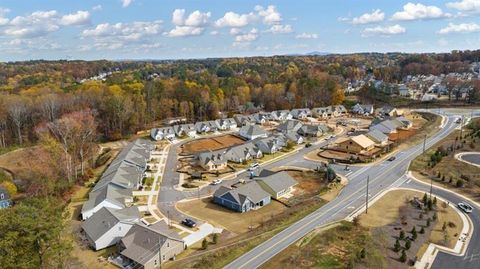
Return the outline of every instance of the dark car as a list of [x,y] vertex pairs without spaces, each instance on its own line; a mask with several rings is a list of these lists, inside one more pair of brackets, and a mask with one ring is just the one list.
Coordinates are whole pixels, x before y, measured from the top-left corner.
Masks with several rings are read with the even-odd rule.
[[310,143],[306,143],[305,146],[307,148],[311,147],[313,145]]
[[196,226],[196,222],[190,219],[184,219],[181,223],[186,226],[192,228]]
[[389,162],[390,160],[390,162],[395,160],[397,158],[395,156],[391,156],[391,157],[387,159]]

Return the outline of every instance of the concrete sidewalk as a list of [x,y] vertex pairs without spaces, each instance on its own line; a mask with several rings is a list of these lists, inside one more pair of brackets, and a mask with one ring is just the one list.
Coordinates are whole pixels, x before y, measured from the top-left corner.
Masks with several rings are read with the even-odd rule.
[[212,225],[208,223],[203,223],[205,224],[200,225],[198,231],[194,232],[182,239],[185,241],[186,246],[190,246],[201,240],[202,240],[209,235],[213,233],[220,233],[224,230],[217,228],[213,227]]

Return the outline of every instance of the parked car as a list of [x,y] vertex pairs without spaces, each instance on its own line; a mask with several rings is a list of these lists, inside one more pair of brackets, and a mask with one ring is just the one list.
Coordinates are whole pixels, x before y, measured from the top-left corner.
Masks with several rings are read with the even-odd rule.
[[249,168],[248,171],[253,171],[259,167],[259,164],[257,163],[252,163]]
[[181,223],[186,226],[192,228],[196,226],[196,222],[192,220],[187,218],[187,219],[182,220],[182,222]]
[[394,156],[389,157],[387,160],[390,161],[390,162],[395,160],[397,158]]
[[313,145],[310,143],[306,143],[305,146],[307,148],[311,147]]
[[460,202],[459,204],[458,202],[458,207],[463,211],[466,213],[471,213],[473,211],[473,207],[468,204],[464,202]]
[[221,179],[216,179],[212,181],[211,184],[212,185],[217,185],[222,183],[224,181]]

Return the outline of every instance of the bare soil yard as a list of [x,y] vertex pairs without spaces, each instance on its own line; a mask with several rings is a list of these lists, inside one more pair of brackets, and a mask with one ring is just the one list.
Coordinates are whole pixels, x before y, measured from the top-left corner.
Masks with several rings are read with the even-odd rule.
[[216,226],[222,227],[231,232],[239,234],[247,232],[252,228],[255,228],[259,226],[263,223],[271,219],[275,216],[285,211],[288,207],[274,200],[269,204],[260,209],[242,213],[235,212],[216,204],[215,205],[209,197],[204,199],[185,202],[181,202],[177,204],[177,208],[186,214],[209,222]]
[[230,135],[226,135],[210,138],[204,138],[195,140],[187,143],[182,146],[182,155],[193,155],[193,154],[205,151],[212,150],[212,151],[225,148],[232,146],[242,144],[246,142],[239,137],[234,135],[228,134]]

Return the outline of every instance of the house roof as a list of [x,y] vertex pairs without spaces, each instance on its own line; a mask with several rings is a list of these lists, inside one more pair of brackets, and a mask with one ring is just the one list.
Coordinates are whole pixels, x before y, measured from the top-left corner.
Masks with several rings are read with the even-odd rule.
[[254,136],[265,135],[267,134],[265,130],[262,128],[256,125],[246,125],[241,128],[240,133],[244,133],[248,135],[249,136]]
[[378,143],[380,143],[388,141],[388,136],[383,133],[380,131],[376,129],[374,129],[365,134],[368,137],[374,141]]
[[302,123],[300,121],[296,120],[288,120],[283,123],[277,126],[277,129],[280,131],[296,131],[302,127]]
[[226,158],[225,157],[225,150],[219,150],[215,151],[209,151],[198,154],[198,158],[201,165],[205,165],[209,162],[211,161],[215,164],[223,164],[227,162]]
[[[298,184],[287,172],[284,171],[280,172],[274,173],[264,177],[260,177],[255,180],[260,181],[264,183],[275,192],[277,192],[277,193],[295,185]],[[264,174],[268,174],[266,171]]]
[[235,200],[240,205],[244,203],[246,199],[250,199],[253,203],[257,203],[266,198],[270,196],[266,191],[262,189],[258,183],[254,181],[249,182],[244,184],[237,188],[231,189],[224,187],[219,188],[214,194],[215,197],[219,197],[229,193]]
[[184,241],[162,221],[149,226],[146,226],[142,224],[135,224],[121,241],[125,249],[121,251],[121,255],[122,255],[140,264],[144,265],[152,259],[155,255],[159,255],[160,248],[163,246],[168,239],[180,242],[183,244]]
[[363,135],[359,135],[357,136],[351,137],[351,140],[358,144],[359,145],[363,148],[367,148],[373,146],[374,146],[375,143],[370,139],[367,136]]
[[137,207],[131,207],[118,210],[104,207],[95,213],[89,218],[82,223],[81,227],[89,237],[91,240],[96,241],[114,227],[117,223],[122,222],[134,223],[134,222],[138,221],[140,213]]
[[132,197],[132,189],[126,189],[121,187],[114,184],[107,184],[102,188],[98,190],[90,192],[89,198],[82,207],[82,212],[90,210],[94,208],[102,202],[107,200],[111,203],[116,205],[120,207],[125,207],[125,199]]

